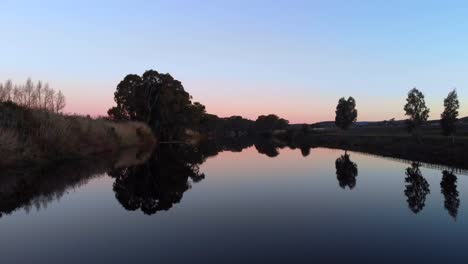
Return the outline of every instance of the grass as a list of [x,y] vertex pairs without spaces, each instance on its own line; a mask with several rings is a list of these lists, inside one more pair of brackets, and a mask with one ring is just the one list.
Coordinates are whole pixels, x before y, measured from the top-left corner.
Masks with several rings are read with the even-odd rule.
[[152,146],[155,141],[151,130],[146,124],[137,122],[126,122],[118,123],[100,118],[95,119],[77,115],[64,115],[43,110],[24,108],[8,101],[7,103],[0,103],[0,167],[4,167],[34,163],[45,163],[59,160],[81,158],[94,154],[106,152],[114,152],[124,148],[139,146]]

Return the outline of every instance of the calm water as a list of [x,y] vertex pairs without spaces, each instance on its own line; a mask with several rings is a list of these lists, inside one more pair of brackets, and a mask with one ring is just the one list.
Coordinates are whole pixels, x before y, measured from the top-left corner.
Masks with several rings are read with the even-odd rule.
[[115,169],[115,161],[100,165],[79,164],[74,168],[43,173],[39,178],[28,175],[4,175],[0,183],[1,198],[0,241],[1,263],[133,263],[137,262],[168,263],[225,263],[266,262],[274,263],[353,262],[374,260],[380,262],[418,262],[450,259],[461,261],[468,258],[466,247],[468,243],[468,177],[460,172],[443,176],[442,170],[412,164],[351,152],[337,161],[345,151],[317,148],[309,150],[290,149],[268,150],[253,146],[238,152],[225,151],[218,153],[204,154],[201,148],[192,154],[182,150],[159,152],[146,163],[128,168]]

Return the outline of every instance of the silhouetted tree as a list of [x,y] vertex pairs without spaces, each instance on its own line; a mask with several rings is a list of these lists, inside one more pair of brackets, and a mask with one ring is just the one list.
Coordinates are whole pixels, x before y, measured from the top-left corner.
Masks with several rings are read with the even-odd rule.
[[350,189],[354,188],[356,184],[356,178],[358,174],[358,169],[357,164],[351,161],[350,159],[350,155],[346,153],[342,155],[335,161],[336,173],[339,184],[340,187],[344,189],[347,187]]
[[404,107],[405,113],[408,117],[407,122],[408,128],[410,132],[415,132],[419,139],[419,132],[420,128],[427,120],[429,116],[430,109],[426,106],[424,96],[418,89],[414,88],[408,92],[408,96],[406,100],[407,102]]
[[264,115],[259,116],[255,122],[254,127],[256,131],[261,132],[266,132],[276,130],[280,130],[285,129],[288,127],[289,121],[288,121],[273,114],[271,114],[266,116]]
[[451,172],[445,170],[444,169],[443,174],[442,180],[440,184],[441,188],[441,192],[444,196],[445,199],[444,204],[445,207],[449,213],[453,218],[456,218],[458,213],[458,209],[460,204],[459,193],[457,190],[457,177]]
[[133,120],[142,121],[148,123],[156,134],[161,137],[168,140],[179,138],[183,136],[187,128],[192,128],[197,125],[205,112],[205,107],[199,103],[191,103],[191,97],[184,89],[181,82],[175,79],[169,74],[158,73],[157,71],[149,70],[144,73],[141,77],[134,74],[127,75],[118,85],[114,97],[116,106],[108,110],[108,114],[112,119],[121,120]]
[[425,205],[426,196],[430,193],[429,184],[423,176],[422,176],[419,163],[413,162],[411,166],[407,168],[405,173],[406,175],[405,181],[406,183],[405,195],[406,195],[409,208],[415,213],[419,213],[423,209]]
[[459,113],[458,110],[460,106],[459,107],[459,103],[458,96],[456,90],[454,90],[449,93],[447,97],[444,101],[444,105],[445,109],[441,115],[441,121],[440,119],[442,130],[443,130],[443,134],[447,136],[452,136],[452,142],[454,141],[454,137],[453,136],[456,130],[456,122],[458,121],[458,117]]
[[301,153],[303,157],[305,157],[309,156],[310,152],[310,148],[311,150],[310,146],[300,146]]
[[349,97],[347,100],[344,98],[340,98],[340,99],[336,108],[336,113],[335,122],[336,126],[344,130],[345,130],[349,129],[352,124],[357,121],[357,110],[355,109],[356,105],[356,103],[353,97]]

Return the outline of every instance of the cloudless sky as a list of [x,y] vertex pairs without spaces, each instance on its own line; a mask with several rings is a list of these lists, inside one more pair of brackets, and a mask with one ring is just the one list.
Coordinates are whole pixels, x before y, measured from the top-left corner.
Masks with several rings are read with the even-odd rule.
[[221,1],[170,0],[164,1],[83,0],[77,1],[53,0],[0,0],[0,80],[12,79],[16,83],[24,82],[27,77],[48,82],[56,89],[62,90],[67,97],[66,111],[94,115],[104,114],[113,103],[113,95],[116,85],[129,73],[142,74],[147,68],[170,74],[182,82],[186,90],[207,107],[207,111],[221,116],[240,115],[253,119],[262,114],[275,113],[294,122],[311,122],[334,119],[334,111],[339,97],[352,96],[356,99],[360,120],[379,120],[404,117],[403,107],[408,90],[415,86],[425,93],[431,112],[431,118],[438,118],[443,108],[443,99],[451,89],[457,88],[461,103],[461,115],[468,115],[468,38],[468,1],[330,1],[257,1],[253,0]]

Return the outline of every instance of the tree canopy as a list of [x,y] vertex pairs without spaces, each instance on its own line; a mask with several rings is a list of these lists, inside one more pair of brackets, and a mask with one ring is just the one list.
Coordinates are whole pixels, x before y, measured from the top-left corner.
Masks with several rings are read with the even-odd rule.
[[405,114],[409,117],[407,121],[409,131],[418,130],[420,126],[426,122],[429,116],[430,109],[426,106],[424,96],[422,92],[415,88],[409,91],[408,96],[406,100],[407,102],[405,106],[404,105]]
[[182,136],[187,128],[192,128],[197,125],[205,112],[205,107],[198,102],[192,103],[190,94],[185,91],[181,82],[175,79],[169,74],[163,74],[153,70],[148,70],[141,76],[133,74],[128,75],[118,84],[116,92],[114,94],[114,98],[117,105],[108,110],[109,117],[116,120],[133,120],[142,121],[148,123],[155,133],[159,136],[168,139],[173,139]]
[[257,131],[268,131],[279,130],[287,128],[289,121],[272,114],[268,115],[262,115],[257,118],[255,122],[254,126]]
[[443,112],[441,115],[441,120],[440,120],[443,133],[443,134],[448,136],[453,134],[456,130],[456,122],[458,121],[458,117],[459,113],[458,110],[460,106],[459,103],[458,96],[456,90],[452,90],[448,95],[446,99],[445,97],[444,103],[444,107],[445,107]]
[[357,121],[357,116],[356,103],[354,98],[350,96],[347,100],[343,97],[342,99],[341,97],[336,108],[336,113],[335,122],[336,126],[344,130],[345,130],[349,129],[352,124]]

